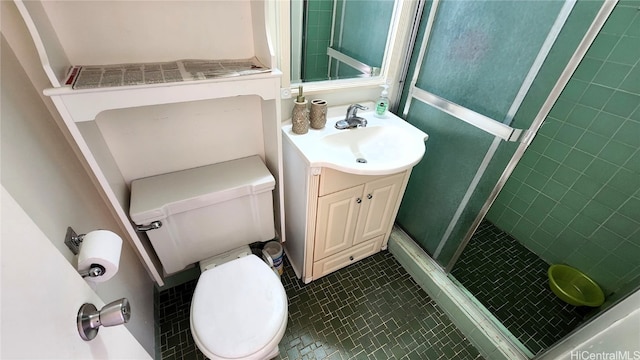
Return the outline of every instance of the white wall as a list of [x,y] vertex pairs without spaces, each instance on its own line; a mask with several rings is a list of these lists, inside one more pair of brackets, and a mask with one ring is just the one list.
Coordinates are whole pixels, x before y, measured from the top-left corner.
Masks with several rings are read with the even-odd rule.
[[[66,227],[71,226],[80,234],[96,229],[108,229],[122,235],[121,230],[106,206],[80,161],[56,122],[61,120],[50,109],[55,109],[48,99],[41,95],[43,88],[50,86],[40,64],[33,44],[13,2],[1,1],[2,42],[1,109],[1,182],[11,195],[33,220],[70,264],[75,265],[75,259],[63,243]],[[127,328],[151,355],[154,350],[153,283],[130,245],[124,242],[119,274],[108,282],[95,286],[94,290],[105,303],[125,296],[130,300],[134,314]],[[65,290],[54,286],[48,290],[54,293]]]
[[264,160],[264,148],[261,101],[257,95],[230,98],[158,105],[106,111],[99,114],[95,121],[106,144],[126,183],[130,184],[132,180],[211,164],[259,154]]
[[564,340],[538,358],[540,360],[576,360],[599,359],[640,359],[640,292],[636,291],[618,304],[608,310]]
[[[152,358],[124,326],[118,326],[99,329],[97,337],[91,341],[83,341],[78,333],[75,317],[82,303],[93,303],[99,310],[105,304],[77,273],[64,257],[4,188],[0,187],[0,192],[2,211],[2,250],[1,273],[2,289],[0,319],[2,334],[0,350],[0,358],[5,359],[146,359]],[[30,262],[24,261],[25,248],[29,251]]]
[[[141,63],[148,62],[171,61],[187,58],[204,59],[240,59],[254,56],[253,41],[240,42],[236,39],[253,39],[250,1],[220,1],[82,1],[43,1],[43,5],[62,45],[71,63],[75,65],[96,65],[134,62]],[[224,35],[220,37],[220,29],[224,29]],[[178,26],[166,26],[174,23]]]

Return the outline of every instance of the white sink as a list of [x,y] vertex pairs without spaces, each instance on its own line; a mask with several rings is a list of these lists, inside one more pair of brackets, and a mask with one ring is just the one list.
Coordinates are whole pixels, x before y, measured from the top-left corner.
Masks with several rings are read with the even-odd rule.
[[305,134],[296,134],[292,132],[290,123],[283,126],[284,137],[290,141],[300,152],[307,161],[310,167],[327,167],[349,173],[363,175],[383,175],[396,173],[412,167],[421,160],[425,152],[425,143],[428,135],[395,115],[389,113],[386,118],[377,118],[372,111],[358,113],[358,116],[365,118],[368,122],[367,127],[339,130],[334,127],[336,121],[343,119],[344,115],[327,119],[326,127],[319,130],[311,129]]

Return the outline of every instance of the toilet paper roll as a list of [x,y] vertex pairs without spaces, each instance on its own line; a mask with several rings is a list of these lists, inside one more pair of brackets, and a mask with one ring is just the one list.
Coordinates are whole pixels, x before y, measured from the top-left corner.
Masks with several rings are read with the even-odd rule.
[[118,270],[122,244],[122,239],[116,234],[107,230],[98,230],[87,233],[83,238],[78,257],[78,270],[81,272],[88,270],[92,264],[97,264],[105,268],[103,276],[91,277],[85,277],[86,280],[94,282],[103,282],[108,280],[114,276]]

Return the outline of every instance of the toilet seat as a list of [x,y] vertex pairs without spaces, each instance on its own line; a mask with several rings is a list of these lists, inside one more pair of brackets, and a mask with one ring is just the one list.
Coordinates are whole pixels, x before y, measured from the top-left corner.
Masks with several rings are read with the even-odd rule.
[[248,255],[215,267],[202,273],[196,286],[191,306],[191,330],[197,346],[210,359],[265,359],[276,349],[286,329],[287,317],[287,297],[279,277],[258,256]]

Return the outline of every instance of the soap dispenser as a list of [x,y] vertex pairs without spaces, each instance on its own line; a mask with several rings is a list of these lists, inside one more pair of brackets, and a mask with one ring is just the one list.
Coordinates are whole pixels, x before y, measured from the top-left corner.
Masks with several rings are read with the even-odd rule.
[[389,104],[388,92],[387,90],[389,86],[386,84],[380,86],[383,87],[383,91],[381,93],[380,97],[376,100],[375,115],[377,117],[383,118],[385,117],[388,110]]
[[308,132],[309,128],[309,111],[307,107],[308,102],[303,94],[303,90],[302,86],[299,86],[298,91],[298,96],[296,97],[295,104],[293,109],[292,118],[292,131],[296,134],[304,134]]

